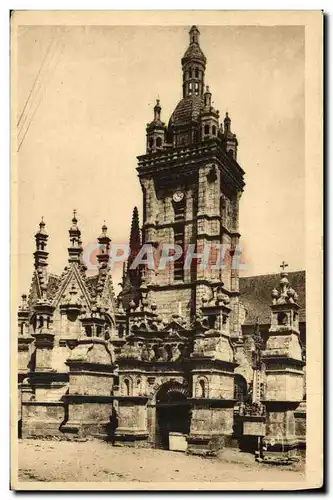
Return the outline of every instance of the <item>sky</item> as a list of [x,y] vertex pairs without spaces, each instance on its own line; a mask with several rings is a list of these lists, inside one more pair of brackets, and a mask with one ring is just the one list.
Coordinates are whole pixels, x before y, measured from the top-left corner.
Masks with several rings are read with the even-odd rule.
[[[33,270],[34,234],[43,215],[49,235],[49,272],[60,274],[67,263],[68,232],[74,207],[77,211],[85,249],[95,242],[105,220],[113,243],[127,243],[133,207],[137,205],[142,215],[142,196],[136,170],[137,156],[145,152],[145,126],[153,117],[153,109],[157,96],[161,101],[163,121],[167,122],[182,95],[181,58],[188,45],[188,26],[77,26],[73,27],[25,26],[18,31],[17,76],[16,80],[18,133],[18,289],[19,293],[28,293]],[[304,88],[304,29],[300,26],[199,26],[201,47],[207,58],[206,82],[210,87],[214,107],[223,115],[227,110],[232,121],[231,126],[239,141],[238,161],[245,172],[245,186],[240,205],[240,229],[246,266],[241,275],[254,275],[279,272],[281,260],[287,260],[290,271],[305,269],[304,234],[305,228],[304,205],[305,201]],[[120,268],[113,273],[115,286],[120,280]]]

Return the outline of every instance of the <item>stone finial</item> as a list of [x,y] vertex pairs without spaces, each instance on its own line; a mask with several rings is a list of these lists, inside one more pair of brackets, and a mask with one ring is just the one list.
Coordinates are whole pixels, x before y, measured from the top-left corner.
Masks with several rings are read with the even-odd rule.
[[231,131],[231,120],[228,112],[225,113],[224,124],[224,133],[226,134]]
[[280,266],[282,270],[280,274],[281,277],[279,285],[280,285],[280,291],[274,288],[271,293],[273,305],[278,304],[297,303],[298,299],[298,295],[294,289],[290,286],[288,278],[288,274],[284,269],[289,266],[284,260]]
[[36,243],[38,243],[38,241],[46,241],[48,237],[48,235],[45,229],[46,226],[43,215],[39,224],[39,229],[35,235]]
[[199,40],[200,32],[197,26],[193,25],[190,29],[189,33],[190,37],[190,43],[194,43],[199,44]]
[[160,99],[156,99],[156,103],[154,107],[154,121],[156,122],[160,122],[161,118],[161,109],[162,109],[160,105]]
[[45,229],[46,224],[45,224],[43,215],[41,218],[41,222],[39,224],[39,234],[46,234]]
[[104,220],[104,222],[101,229],[102,229],[102,233],[100,235],[97,240],[99,244],[99,251],[96,257],[98,261],[100,269],[103,268],[107,267],[109,260],[109,255],[111,239],[108,235],[107,232],[107,228],[108,230]]
[[27,296],[26,294],[22,294],[21,297],[21,306],[20,304],[19,308],[21,311],[26,311],[28,309],[27,302]]
[[132,299],[129,304],[130,309],[133,313],[134,312],[136,308],[136,304],[134,300]]
[[156,311],[157,307],[157,305],[155,301],[154,300],[151,304],[151,309],[154,313]]
[[206,86],[206,89],[204,95],[204,103],[206,108],[211,108],[212,100],[212,95],[209,89],[209,86]]

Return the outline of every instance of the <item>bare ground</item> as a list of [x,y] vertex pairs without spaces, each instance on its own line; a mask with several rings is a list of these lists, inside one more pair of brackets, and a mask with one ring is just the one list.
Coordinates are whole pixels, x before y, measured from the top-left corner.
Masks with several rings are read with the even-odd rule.
[[25,440],[19,442],[19,481],[68,482],[75,482],[79,481],[94,482],[100,481],[107,482],[131,481],[136,482],[152,482],[179,481],[184,482],[213,481],[252,481],[261,483],[278,481],[282,483],[298,481],[304,481],[303,461],[288,467],[263,465],[256,463],[253,456],[233,449],[225,449],[215,458],[203,458],[182,453],[153,449],[140,449],[112,446],[108,443],[95,440],[83,442],[48,441]]

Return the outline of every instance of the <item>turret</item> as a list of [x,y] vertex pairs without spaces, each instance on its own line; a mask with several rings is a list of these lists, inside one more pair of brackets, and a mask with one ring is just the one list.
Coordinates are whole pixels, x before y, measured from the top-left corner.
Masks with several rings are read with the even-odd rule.
[[82,250],[81,232],[78,227],[78,221],[76,217],[76,210],[73,211],[72,225],[69,231],[70,243],[70,247],[68,248],[69,260],[70,263],[80,263],[82,255],[83,249]]
[[42,216],[41,221],[39,225],[39,231],[35,234],[36,246],[36,250],[34,253],[34,263],[38,276],[41,289],[42,295],[46,292],[47,280],[47,269],[48,261],[47,263],[48,253],[46,250],[47,245],[48,235],[45,229],[45,223]]
[[224,120],[224,135],[225,147],[227,152],[233,159],[237,160],[237,152],[238,142],[237,138],[235,134],[231,132],[231,120],[227,111]]
[[18,311],[18,335],[20,336],[24,336],[28,334],[28,330],[30,313],[29,308],[27,302],[27,296],[28,295],[24,294],[21,297],[22,301]]
[[206,86],[205,94],[203,95],[204,99],[204,106],[201,117],[201,132],[203,140],[210,139],[216,137],[218,132],[219,126],[219,111],[214,109],[212,106],[212,95],[210,91],[209,86]]
[[204,80],[206,64],[206,59],[199,45],[199,40],[200,32],[196,26],[192,26],[189,32],[190,44],[182,59],[183,81],[183,98],[195,95],[202,96],[204,89]]
[[97,259],[100,268],[106,268],[108,264],[109,260],[109,256],[111,239],[107,234],[107,229],[108,229],[104,222],[103,226],[102,227],[102,232],[98,239],[99,247],[99,252],[97,255]]
[[146,148],[148,153],[155,152],[164,149],[165,139],[165,134],[166,130],[165,125],[161,120],[161,110],[160,101],[158,98],[154,107],[154,117],[153,121],[147,124],[146,133],[147,131],[147,144]]

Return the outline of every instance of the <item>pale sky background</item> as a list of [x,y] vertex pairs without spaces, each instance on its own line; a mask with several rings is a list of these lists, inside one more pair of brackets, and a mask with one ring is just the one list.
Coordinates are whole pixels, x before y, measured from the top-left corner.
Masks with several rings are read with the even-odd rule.
[[[58,28],[25,26],[19,30],[17,96],[18,120],[44,60],[33,94],[35,98],[25,111],[26,121],[19,124],[19,140],[30,124],[18,153],[19,278],[18,293],[28,292],[33,270],[34,235],[43,214],[49,236],[49,272],[60,274],[67,263],[68,232],[74,207],[78,212],[79,225],[85,246],[95,241],[105,220],[114,243],[127,243],[133,206],[137,205],[142,216],[142,195],[136,171],[136,156],[145,153],[145,126],[153,117],[153,108],[157,95],[161,100],[163,121],[167,122],[182,94],[182,77],[180,60],[188,45],[188,27],[92,26]],[[207,58],[206,81],[213,95],[213,103],[223,117],[227,109],[232,120],[232,128],[239,140],[238,161],[246,173],[246,184],[240,206],[240,230],[248,269],[240,275],[252,275],[278,272],[281,260],[287,260],[290,271],[305,268],[304,235],[305,226],[304,213],[304,27],[234,27],[200,26],[201,46]],[[115,286],[119,281],[119,268],[114,275]]]

